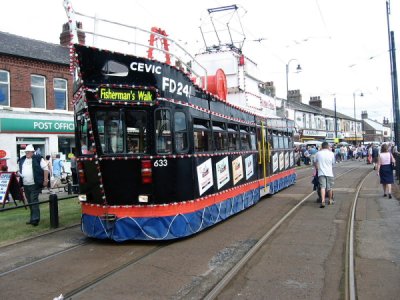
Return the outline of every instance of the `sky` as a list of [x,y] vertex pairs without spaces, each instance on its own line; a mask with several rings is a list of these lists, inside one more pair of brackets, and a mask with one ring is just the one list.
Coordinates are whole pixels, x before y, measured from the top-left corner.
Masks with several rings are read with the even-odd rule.
[[[243,53],[259,65],[261,81],[274,81],[277,97],[286,98],[286,65],[289,65],[288,80],[289,89],[299,89],[302,95],[303,103],[308,103],[310,97],[321,96],[323,108],[334,109],[334,101],[336,97],[337,111],[350,116],[354,116],[354,98],[356,109],[356,117],[361,119],[361,111],[367,111],[369,118],[382,122],[384,116],[392,120],[393,111],[392,102],[387,20],[386,15],[386,0],[245,0],[204,0],[200,1],[166,0],[72,0],[74,11],[148,29],[155,25],[165,30],[171,38],[177,40],[194,54],[204,49],[204,42],[199,27],[205,29],[210,17],[206,9],[235,4],[239,6],[240,26],[231,25],[234,31],[243,29],[245,40],[243,47]],[[67,20],[62,0],[11,0],[2,2],[2,16],[0,20],[0,31],[6,32],[34,39],[58,44],[62,26]],[[390,29],[395,32],[395,38],[398,49],[400,44],[400,0],[391,0]],[[297,63],[301,65],[302,71],[296,72]],[[206,39],[212,35],[207,32]],[[400,51],[396,51],[397,58]]]

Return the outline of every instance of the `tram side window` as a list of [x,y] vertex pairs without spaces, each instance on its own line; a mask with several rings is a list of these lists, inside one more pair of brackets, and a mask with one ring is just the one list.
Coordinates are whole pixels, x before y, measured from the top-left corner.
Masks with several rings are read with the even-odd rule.
[[227,137],[227,133],[225,130],[225,123],[221,122],[212,122],[213,126],[213,141],[214,139],[215,150],[220,151],[224,151],[228,149],[227,145],[228,141]]
[[240,150],[240,146],[239,137],[238,125],[234,124],[228,124],[228,150],[232,151],[239,150]]
[[289,141],[287,136],[282,137],[284,138],[284,148],[287,149],[289,148]]
[[99,138],[103,153],[108,154],[124,153],[124,129],[123,124],[122,115],[120,111],[98,111],[96,114],[97,125],[99,136]]
[[207,120],[198,119],[194,119],[193,124],[193,130],[194,130],[193,134],[194,138],[194,148],[195,152],[205,152],[210,150],[210,142],[209,135],[210,131],[209,126],[209,121]]
[[142,111],[128,111],[126,114],[126,132],[127,130],[126,142],[127,148],[126,153],[147,153],[147,117],[146,112]]
[[171,120],[170,111],[166,109],[160,109],[155,111],[155,115],[156,145],[157,153],[168,154],[172,153],[172,148],[171,125]]
[[280,135],[279,136],[279,148],[282,149],[284,148],[284,137]]
[[241,148],[242,150],[246,151],[250,150],[251,143],[250,138],[249,128],[246,126],[240,126],[240,130]]
[[88,129],[87,122],[83,115],[78,115],[77,118],[77,124],[78,134],[80,145],[80,153],[81,155],[85,155],[92,154],[92,150],[91,152],[89,148]]
[[279,148],[279,140],[278,136],[274,134],[273,137],[273,148],[274,150],[278,150]]
[[256,141],[255,128],[251,128],[250,131],[251,129],[250,140],[251,150],[255,150],[257,149],[256,146]]
[[174,126],[175,138],[175,148],[177,153],[181,153],[189,151],[188,150],[188,131],[186,115],[184,112],[182,112],[177,111],[174,115],[174,122],[175,128]]

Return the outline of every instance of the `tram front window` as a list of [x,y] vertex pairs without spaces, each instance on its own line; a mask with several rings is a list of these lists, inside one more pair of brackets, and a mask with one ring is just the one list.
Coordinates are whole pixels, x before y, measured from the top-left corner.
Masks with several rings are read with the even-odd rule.
[[97,124],[100,142],[103,153],[108,154],[124,153],[124,140],[123,138],[124,134],[122,118],[122,113],[119,111],[99,111],[96,115],[97,120]]
[[155,112],[156,132],[156,137],[157,153],[164,154],[168,154],[172,153],[171,122],[170,111],[165,109],[160,109]]
[[127,153],[147,153],[147,133],[146,129],[147,125],[147,117],[146,112],[142,111],[128,111],[126,114],[126,120],[127,142]]

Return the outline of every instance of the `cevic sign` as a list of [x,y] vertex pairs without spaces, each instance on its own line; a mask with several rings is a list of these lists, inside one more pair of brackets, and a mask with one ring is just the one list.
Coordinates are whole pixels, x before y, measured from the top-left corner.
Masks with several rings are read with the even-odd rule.
[[32,132],[39,133],[74,133],[74,121],[64,121],[44,120],[24,119],[20,119],[2,118],[0,121],[0,132],[4,133],[7,132],[19,132],[28,133]]

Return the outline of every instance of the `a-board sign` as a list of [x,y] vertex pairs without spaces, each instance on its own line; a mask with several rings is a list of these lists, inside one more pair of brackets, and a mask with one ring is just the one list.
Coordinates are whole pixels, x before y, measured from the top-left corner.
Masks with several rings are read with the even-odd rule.
[[25,201],[22,191],[20,187],[15,173],[13,172],[0,172],[0,203],[1,203],[3,207],[8,199],[8,195],[11,195],[15,203],[15,200],[21,200],[25,202],[24,199]]

